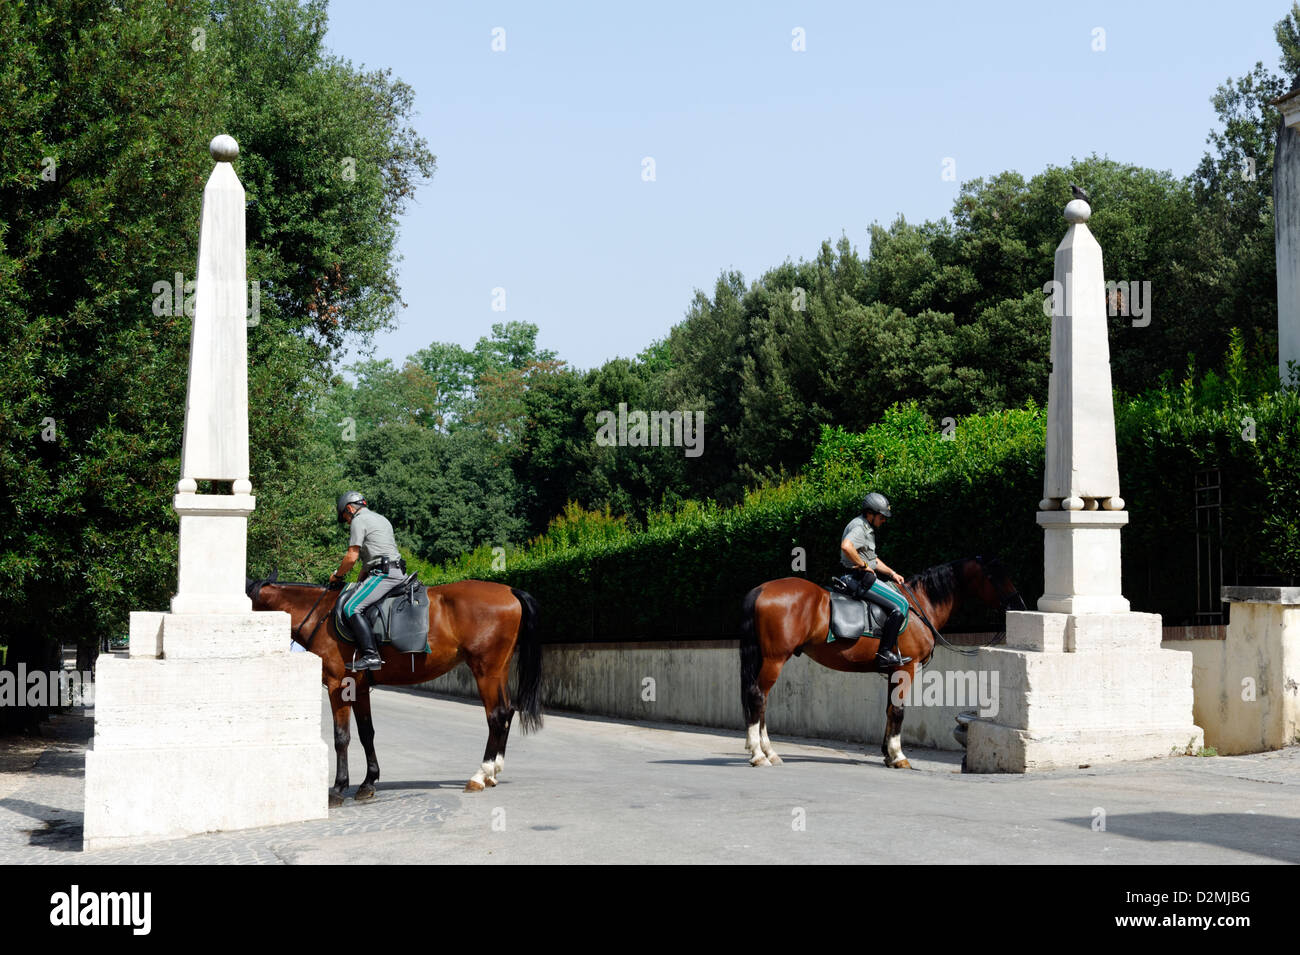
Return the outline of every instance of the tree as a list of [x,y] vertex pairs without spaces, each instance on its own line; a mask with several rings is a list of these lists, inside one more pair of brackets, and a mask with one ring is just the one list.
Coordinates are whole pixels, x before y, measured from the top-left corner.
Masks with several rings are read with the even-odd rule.
[[[124,633],[128,609],[164,608],[174,588],[176,517],[170,505],[179,466],[190,322],[156,286],[193,279],[201,190],[213,165],[205,147],[216,132],[231,132],[242,144],[236,168],[248,192],[249,277],[260,287],[260,311],[249,333],[251,465],[259,506],[250,521],[250,565],[279,560],[293,573],[322,569],[322,518],[330,518],[338,465],[311,418],[325,386],[332,350],[347,335],[364,337],[391,320],[395,307],[394,222],[416,179],[433,172],[433,156],[403,124],[411,106],[410,89],[379,74],[360,74],[322,50],[324,4],[139,0],[127,10],[106,0],[52,0],[40,8],[0,5],[0,142],[5,143],[0,195],[0,331],[8,344],[0,358],[0,479],[12,517],[0,530],[0,625],[10,636],[10,660],[35,659],[56,639],[88,642]],[[357,159],[355,181],[338,176],[345,155]]]

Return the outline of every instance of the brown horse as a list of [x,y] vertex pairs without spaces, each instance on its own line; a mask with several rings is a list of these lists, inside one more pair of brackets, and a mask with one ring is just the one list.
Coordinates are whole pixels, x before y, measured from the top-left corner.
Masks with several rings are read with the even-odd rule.
[[[340,593],[315,584],[276,582],[274,575],[265,581],[247,580],[247,591],[257,611],[283,611],[290,614],[293,639],[322,659],[323,684],[328,691],[333,715],[337,765],[335,783],[330,792],[330,805],[341,805],[348,783],[347,751],[350,741],[350,713],[355,710],[359,735],[367,758],[367,774],[355,797],[358,801],[373,798],[380,772],[373,743],[374,735],[369,692],[372,685],[411,685],[426,682],[447,672],[464,660],[474,676],[488,719],[488,741],[481,766],[465,786],[467,793],[495,785],[503,769],[505,748],[513,717],[518,711],[524,733],[542,728],[541,653],[538,630],[539,611],[536,600],[525,592],[497,583],[470,580],[429,588],[429,654],[407,654],[382,646],[383,669],[353,673],[344,669],[356,648],[338,635],[331,616]],[[507,687],[509,661],[517,646],[519,650],[519,710],[512,706]]]
[[[789,657],[803,653],[827,668],[851,672],[880,672],[875,659],[880,640],[870,637],[827,643],[830,617],[830,592],[806,579],[789,577],[765,583],[751,590],[744,600],[740,648],[742,701],[747,725],[746,745],[753,767],[781,764],[769,740],[765,718],[768,695]],[[907,580],[905,594],[910,590],[908,622],[898,638],[898,651],[911,660],[896,672],[903,675],[892,678],[903,688],[910,687],[918,664],[929,663],[936,641],[924,619],[941,629],[959,607],[977,602],[987,606],[1025,610],[1024,602],[997,558],[976,557],[941,564]],[[911,768],[900,747],[906,689],[902,693],[889,692],[882,752],[889,767]]]

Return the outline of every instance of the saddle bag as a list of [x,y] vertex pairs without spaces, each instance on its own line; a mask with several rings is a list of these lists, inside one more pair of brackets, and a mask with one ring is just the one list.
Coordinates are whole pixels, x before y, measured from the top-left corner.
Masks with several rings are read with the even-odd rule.
[[[416,574],[411,574],[391,587],[380,601],[365,611],[377,641],[381,644],[388,644],[400,652],[417,653],[429,653],[427,640],[429,601],[427,590],[420,582]],[[359,581],[344,588],[335,606],[334,621],[337,632],[348,642],[355,642],[355,637],[343,612],[344,605],[359,586]]]
[[394,648],[404,652],[428,652],[429,605],[427,592],[415,574],[410,574],[399,586],[391,602],[383,601],[384,607],[380,615],[385,617],[384,626],[389,642]]

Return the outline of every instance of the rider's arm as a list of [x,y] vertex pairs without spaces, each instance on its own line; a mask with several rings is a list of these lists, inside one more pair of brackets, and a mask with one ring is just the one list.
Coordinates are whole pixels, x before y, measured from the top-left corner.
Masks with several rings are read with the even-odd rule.
[[900,584],[904,582],[904,578],[890,567],[881,559],[877,555],[877,561],[875,570],[878,577],[894,580],[893,581]]
[[359,558],[360,552],[360,546],[350,546],[338,570],[331,577],[331,583],[336,579],[346,579],[351,570]]
[[841,544],[841,549],[851,563],[856,567],[865,568],[869,567],[868,563],[861,558],[851,538],[846,537]]

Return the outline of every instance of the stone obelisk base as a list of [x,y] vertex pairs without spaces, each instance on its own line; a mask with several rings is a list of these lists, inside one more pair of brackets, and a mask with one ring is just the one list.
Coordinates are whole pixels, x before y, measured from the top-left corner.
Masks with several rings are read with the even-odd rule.
[[1145,613],[1045,613],[1008,612],[1006,646],[982,651],[977,666],[997,671],[999,694],[997,714],[969,724],[966,763],[967,772],[1026,772],[1074,768],[1080,765],[1152,758],[1199,750],[1204,744],[1203,731],[1193,723],[1192,654],[1161,649],[1161,617]]
[[97,666],[94,747],[86,753],[85,850],[133,845],[213,831],[235,830],[327,817],[328,749],[320,734],[321,662],[314,654],[290,654],[289,615],[269,612],[172,614],[131,613],[129,658],[101,657]]

